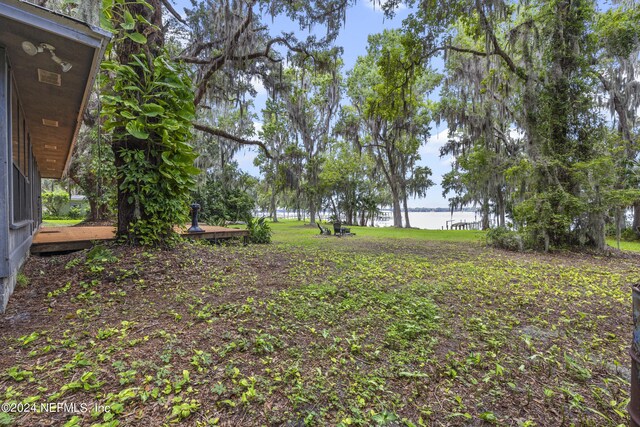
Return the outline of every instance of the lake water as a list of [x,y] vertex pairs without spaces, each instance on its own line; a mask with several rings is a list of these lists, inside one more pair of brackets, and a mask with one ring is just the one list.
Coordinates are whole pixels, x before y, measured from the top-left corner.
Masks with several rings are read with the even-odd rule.
[[[447,221],[460,222],[472,222],[479,221],[480,217],[475,212],[454,212],[452,216],[450,212],[409,212],[409,219],[411,227],[423,229],[428,229],[435,230],[446,229]],[[384,226],[393,226],[393,221],[391,214],[388,221],[378,221],[375,225]],[[404,222],[404,213],[403,215],[403,224]]]
[[[410,225],[415,228],[437,230],[446,229],[447,221],[460,222],[470,222],[479,221],[480,217],[475,212],[454,212],[452,217],[451,212],[409,212]],[[376,226],[393,226],[393,220],[391,212],[385,211],[389,216],[387,221],[376,221]],[[278,218],[296,218],[296,214],[292,212],[279,211]],[[331,214],[328,212],[323,212],[319,217],[324,221]],[[257,216],[266,216],[266,213],[261,213]],[[404,213],[403,215],[403,224],[404,222]]]

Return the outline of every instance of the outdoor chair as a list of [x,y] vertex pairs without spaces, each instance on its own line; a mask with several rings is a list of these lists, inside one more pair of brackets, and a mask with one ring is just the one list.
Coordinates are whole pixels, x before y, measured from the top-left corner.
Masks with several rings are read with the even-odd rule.
[[338,235],[342,236],[346,234],[350,234],[350,228],[343,227],[340,222],[334,222],[333,225],[334,231],[334,235]]
[[327,227],[323,227],[318,223],[317,222],[318,227],[320,230],[320,235],[331,235],[331,233],[330,229],[326,228]]

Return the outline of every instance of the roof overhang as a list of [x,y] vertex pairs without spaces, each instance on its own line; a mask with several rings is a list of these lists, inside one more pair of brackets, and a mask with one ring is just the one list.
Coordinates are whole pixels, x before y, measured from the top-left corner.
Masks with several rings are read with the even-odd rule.
[[[82,117],[91,92],[94,79],[99,69],[99,65],[110,37],[109,33],[80,21],[22,1],[14,0],[0,0],[0,45],[5,48],[31,136],[33,151],[42,177],[58,179],[63,177],[68,168],[76,138],[82,123]],[[72,66],[66,73],[60,64],[54,60],[49,49],[31,56],[23,49],[23,42],[28,42],[35,46],[45,43],[55,48],[55,56]]]

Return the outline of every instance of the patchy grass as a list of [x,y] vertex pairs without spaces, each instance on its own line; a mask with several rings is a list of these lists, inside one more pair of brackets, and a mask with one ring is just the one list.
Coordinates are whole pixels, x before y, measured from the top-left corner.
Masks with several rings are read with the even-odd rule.
[[78,224],[82,222],[84,220],[80,219],[65,219],[61,220],[43,220],[42,225],[44,227],[54,227],[73,226]]
[[356,237],[318,237],[315,229],[291,222],[274,225],[274,245],[220,247],[189,243],[169,251],[150,251],[142,248],[104,247],[69,255],[30,259],[24,270],[30,282],[19,286],[0,322],[0,401],[16,404],[72,403],[98,409],[86,412],[0,413],[0,422],[22,425],[226,425],[360,425],[455,426],[482,425],[538,426],[557,425],[614,426],[627,424],[630,324],[630,284],[640,281],[639,255],[622,253],[608,258],[575,253],[517,254],[485,248],[473,232],[443,232],[463,241],[449,241],[446,234],[416,230],[354,229]]
[[[484,231],[464,230],[448,230],[398,229],[391,227],[369,227],[349,226],[352,233],[356,233],[357,237],[365,237],[368,239],[431,241],[466,242],[479,242],[483,240],[485,235]],[[319,235],[319,230],[317,226],[311,226],[304,222],[289,220],[280,220],[278,223],[269,223],[274,232],[274,240],[281,243],[287,243],[304,246],[316,246],[319,244],[317,240],[310,240],[307,238]],[[322,223],[323,226],[330,229],[333,234],[333,226],[329,223]]]
[[[639,252],[640,252],[640,241],[620,241],[620,250],[626,251]],[[617,240],[613,239],[607,239],[607,244],[610,246],[614,248],[618,248]]]

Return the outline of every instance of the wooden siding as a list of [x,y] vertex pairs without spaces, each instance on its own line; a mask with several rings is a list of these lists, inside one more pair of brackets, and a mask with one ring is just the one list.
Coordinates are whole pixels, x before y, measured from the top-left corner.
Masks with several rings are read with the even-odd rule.
[[[22,183],[29,188],[16,187],[14,169],[11,136],[16,130],[12,128],[12,114],[11,103],[13,98],[18,96],[11,88],[11,70],[8,63],[5,50],[0,46],[0,166],[0,242],[0,312],[4,311],[9,297],[13,291],[15,286],[17,273],[28,256],[33,236],[39,225],[41,217],[40,205],[41,177],[29,142],[25,135],[26,152],[28,166],[25,171],[27,176],[22,178]],[[17,188],[21,189],[24,200],[20,199],[21,205],[19,219],[16,220],[14,211],[16,200],[14,193]]]
[[8,139],[9,141],[9,100],[7,91],[8,79],[8,72],[5,51],[0,45],[0,278],[9,277],[9,244],[8,240],[9,226],[9,217],[10,213],[9,208],[9,162],[10,156]]

